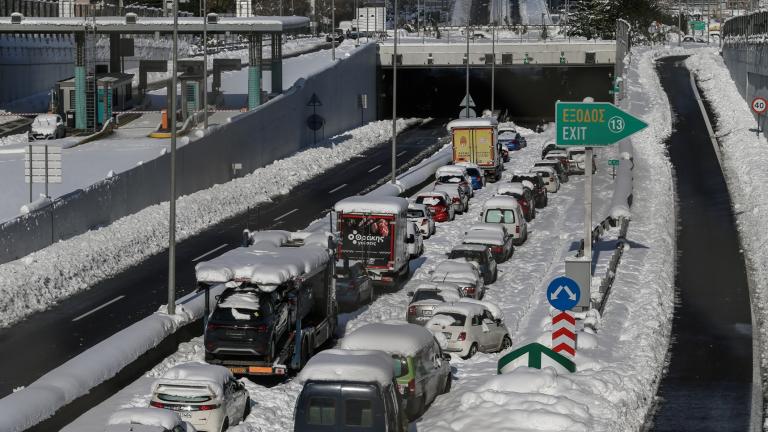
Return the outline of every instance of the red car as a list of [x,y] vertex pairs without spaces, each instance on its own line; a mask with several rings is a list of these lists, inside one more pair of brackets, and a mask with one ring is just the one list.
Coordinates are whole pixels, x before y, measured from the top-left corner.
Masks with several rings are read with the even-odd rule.
[[513,196],[517,200],[523,212],[526,221],[531,221],[535,216],[535,207],[531,201],[531,192],[521,183],[509,183],[498,186],[497,195]]
[[419,193],[415,199],[416,203],[425,205],[432,214],[435,221],[440,222],[452,221],[455,217],[454,208],[451,203],[451,199],[445,192],[437,191]]

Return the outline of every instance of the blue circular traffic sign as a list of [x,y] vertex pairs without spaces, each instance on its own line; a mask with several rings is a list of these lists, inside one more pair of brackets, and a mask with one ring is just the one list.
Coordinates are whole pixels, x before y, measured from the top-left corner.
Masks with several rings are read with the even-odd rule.
[[552,280],[549,285],[546,292],[547,299],[552,306],[556,309],[563,311],[569,310],[578,304],[580,297],[580,289],[576,281],[567,277],[559,277]]

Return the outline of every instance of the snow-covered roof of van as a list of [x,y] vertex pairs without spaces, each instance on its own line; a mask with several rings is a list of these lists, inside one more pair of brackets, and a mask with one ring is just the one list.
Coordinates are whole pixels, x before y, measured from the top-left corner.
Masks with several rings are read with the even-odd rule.
[[516,194],[523,195],[524,191],[523,184],[518,182],[514,183],[508,183],[499,185],[496,193],[501,195],[508,194]]
[[518,201],[513,197],[501,195],[492,197],[485,202],[483,206],[484,209],[514,209],[519,207]]
[[463,240],[464,243],[475,244],[482,244],[499,246],[503,246],[505,242],[502,234],[498,232],[485,230],[473,230],[467,232],[464,237]]
[[402,322],[382,322],[368,324],[361,327],[344,337],[341,342],[341,348],[352,350],[377,350],[402,356],[413,356],[421,349],[433,343],[435,338],[429,331],[419,325]]
[[362,196],[353,196],[340,201],[335,204],[334,209],[336,212],[349,213],[385,213],[385,214],[406,212],[408,205],[406,198],[383,196],[374,197]]
[[181,418],[176,412],[162,409],[152,408],[126,408],[115,412],[108,418],[107,425],[115,425],[134,424],[150,426],[171,430],[182,422]]
[[393,361],[391,355],[381,350],[358,350],[328,349],[318,353],[311,358],[298,376],[298,381],[302,383],[309,381],[342,381],[365,382],[376,382],[383,386],[393,383]]
[[234,377],[232,373],[228,368],[220,366],[197,362],[190,362],[175,366],[165,372],[162,377],[156,380],[152,387],[153,394],[161,387],[175,386],[204,387],[209,389],[219,398],[223,397],[225,384]]
[[282,284],[295,277],[311,272],[320,267],[325,266],[329,259],[329,252],[327,247],[311,244],[300,247],[264,247],[266,242],[261,242],[253,246],[237,248],[227,252],[218,257],[206,262],[198,263],[195,268],[198,282],[207,283],[225,283],[231,281],[246,281],[259,286],[262,291],[273,291],[278,285]]
[[487,127],[496,126],[498,125],[498,121],[494,118],[490,118],[480,117],[482,118],[477,118],[459,119],[451,121],[447,126],[448,130],[455,128]]

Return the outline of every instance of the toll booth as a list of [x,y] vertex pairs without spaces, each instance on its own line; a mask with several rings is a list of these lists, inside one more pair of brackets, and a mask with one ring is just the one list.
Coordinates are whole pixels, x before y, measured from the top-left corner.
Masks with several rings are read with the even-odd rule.
[[[115,73],[101,73],[96,75],[95,94],[92,90],[86,93],[95,99],[95,110],[87,110],[88,119],[86,123],[90,125],[95,122],[99,129],[111,116],[113,111],[122,111],[132,108],[134,104],[133,90],[132,86],[133,74]],[[60,102],[56,112],[66,119],[67,127],[75,128],[75,77],[59,81],[56,85],[56,93]],[[94,101],[88,101],[88,106],[94,106]],[[92,83],[91,79],[88,79],[88,84]]]

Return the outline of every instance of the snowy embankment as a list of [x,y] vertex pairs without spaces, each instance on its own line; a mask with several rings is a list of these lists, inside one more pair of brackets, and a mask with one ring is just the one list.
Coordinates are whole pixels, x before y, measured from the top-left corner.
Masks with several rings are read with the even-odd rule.
[[766,148],[768,142],[764,136],[755,134],[756,121],[748,102],[742,98],[722,58],[715,49],[704,49],[691,52],[692,56],[686,61],[686,66],[695,74],[697,83],[709,105],[716,120],[713,125],[720,148],[721,167],[724,173],[733,205],[733,210],[743,247],[751,284],[753,317],[757,324],[752,326],[753,332],[759,333],[760,357],[763,382],[766,382],[768,367],[768,353],[764,352],[768,344],[768,270],[765,264],[768,260],[768,232],[764,229],[768,216],[768,171],[766,167]]
[[[121,219],[106,227],[86,233],[55,244],[18,260],[0,265],[0,325],[9,326],[34,312],[44,310],[62,299],[84,290],[109,277],[116,275],[167,248],[168,228],[168,203],[164,202]],[[202,231],[206,228],[245,211],[257,204],[270,201],[274,197],[286,194],[295,186],[389,139],[391,135],[391,122],[374,122],[330,139],[336,144],[332,148],[322,147],[309,149],[260,169],[249,175],[179,198],[177,205],[177,240],[181,241]],[[417,124],[419,119],[399,120],[398,130]]]
[[10,135],[4,137],[0,137],[0,147],[17,144],[26,143],[29,141],[28,134],[26,133],[22,133],[18,134]]

